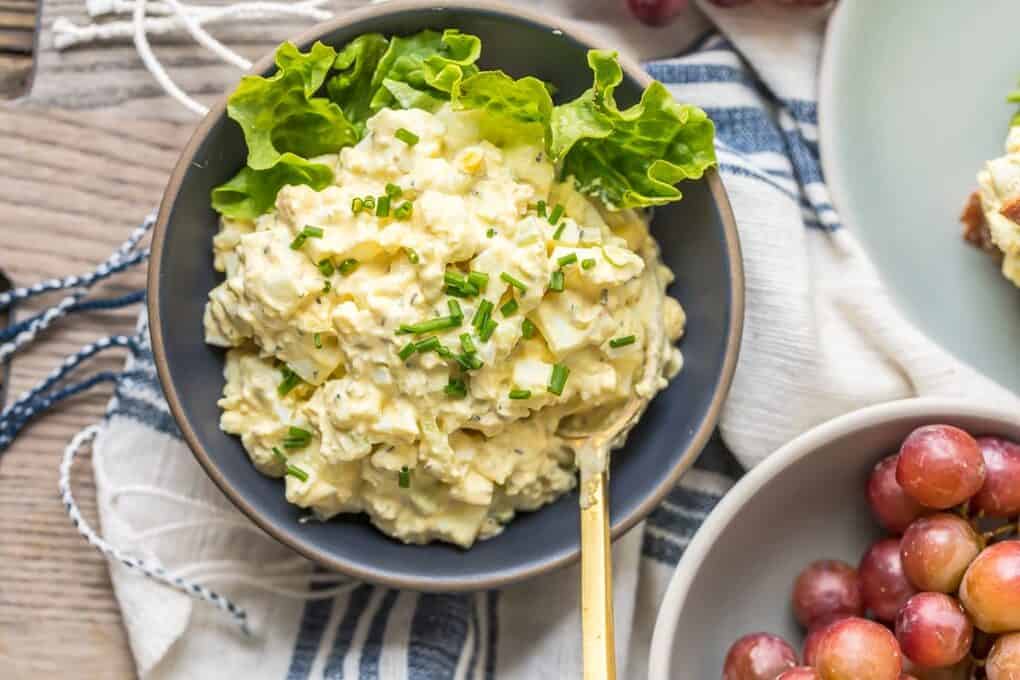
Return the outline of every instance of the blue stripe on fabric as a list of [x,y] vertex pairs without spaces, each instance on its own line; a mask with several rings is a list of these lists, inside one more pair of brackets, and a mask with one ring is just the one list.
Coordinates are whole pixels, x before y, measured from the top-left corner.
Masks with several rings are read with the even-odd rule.
[[115,399],[106,417],[125,417],[164,434],[181,440],[182,436],[174,420],[170,414],[146,401],[125,395],[118,389],[115,394]]
[[761,107],[743,106],[739,107],[704,107],[706,112],[715,124],[717,137],[727,145],[743,153],[771,152],[788,155],[787,144],[778,126]]
[[408,680],[432,680],[452,678],[464,649],[471,614],[472,596],[453,594],[420,594],[412,620],[408,646]]
[[344,676],[343,669],[344,661],[351,648],[358,624],[370,601],[374,590],[374,586],[362,585],[352,591],[349,598],[347,608],[338,626],[333,645],[327,660],[323,675],[324,680],[343,680]]
[[714,507],[720,499],[720,495],[693,489],[683,486],[677,486],[667,494],[666,500],[675,505],[706,516]]
[[495,590],[489,590],[486,595],[488,614],[488,636],[485,669],[485,680],[494,680],[497,657],[499,629],[498,610],[500,592]]
[[784,98],[780,100],[785,107],[796,121],[803,123],[818,124],[818,107],[816,102],[808,100],[789,98]]
[[757,91],[761,86],[760,82],[750,74],[747,70],[727,65],[715,64],[686,63],[681,60],[650,62],[644,65],[646,72],[654,78],[667,85],[674,85],[698,83],[729,83],[740,84]]
[[643,537],[642,552],[643,556],[672,567],[677,565],[686,547],[689,537],[682,543],[671,537],[655,535],[651,532],[646,530]]
[[392,611],[400,592],[396,590],[387,590],[380,605],[371,621],[367,637],[362,647],[359,671],[359,680],[380,680],[379,671],[379,663],[383,647],[386,628]]
[[[335,598],[325,598],[316,600],[310,600],[305,605],[289,667],[286,676],[286,680],[307,680],[321,644],[329,620],[333,610]],[[335,583],[317,582],[311,584],[310,590],[321,590],[333,587]],[[325,571],[317,566],[314,573],[325,573]]]
[[466,677],[473,680],[477,679],[477,667],[479,654],[481,646],[480,641],[481,636],[480,619],[478,611],[479,605],[477,597],[472,596],[471,601],[471,624],[474,634],[472,637],[472,647],[468,664]]

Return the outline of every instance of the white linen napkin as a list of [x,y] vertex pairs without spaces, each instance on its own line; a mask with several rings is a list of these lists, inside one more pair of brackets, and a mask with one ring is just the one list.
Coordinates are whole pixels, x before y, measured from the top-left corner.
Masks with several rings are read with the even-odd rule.
[[[826,11],[779,6],[765,0],[730,11],[707,6],[660,31],[637,27],[616,0],[559,0],[541,5],[580,20],[610,44],[626,41],[642,57],[687,52],[692,35],[713,24],[720,32],[706,36],[685,56],[648,62],[650,73],[667,84],[679,99],[703,106],[717,123],[721,172],[739,224],[747,277],[747,313],[741,359],[721,424],[722,441],[715,438],[697,465],[648,520],[615,545],[617,632],[621,678],[645,678],[648,646],[658,605],[674,566],[700,522],[741,471],[727,449],[745,466],[753,465],[783,443],[817,423],[860,406],[913,395],[969,395],[995,404],[1018,399],[950,357],[900,319],[853,236],[842,229],[820,174],[817,145],[816,82]],[[93,453],[100,515],[105,537],[120,548],[219,590],[248,611],[253,635],[244,637],[222,612],[146,578],[119,562],[111,562],[111,575],[141,677],[157,680],[235,677],[277,678],[550,680],[582,677],[576,566],[500,591],[463,595],[422,595],[352,583],[314,567],[254,528],[209,481],[182,442],[158,389],[150,354],[145,349],[130,362]],[[325,599],[304,601],[289,590],[323,594],[340,591]]]

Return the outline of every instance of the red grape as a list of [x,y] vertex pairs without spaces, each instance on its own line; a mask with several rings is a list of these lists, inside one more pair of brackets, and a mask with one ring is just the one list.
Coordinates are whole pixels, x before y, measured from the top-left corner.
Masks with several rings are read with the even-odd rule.
[[965,660],[954,666],[942,668],[929,668],[921,667],[915,664],[908,659],[904,657],[904,676],[900,678],[914,678],[917,680],[972,680],[972,675],[971,673],[972,665],[969,660]]
[[962,503],[979,491],[984,481],[985,473],[984,461],[978,443],[966,431],[947,425],[931,425],[918,428],[911,433],[902,444],[897,465],[897,481],[910,496],[925,506],[938,509],[946,509]]
[[627,4],[632,14],[640,21],[651,26],[662,26],[667,24],[682,10],[688,6],[687,0],[627,0]]
[[723,669],[723,680],[774,680],[784,671],[797,666],[796,653],[790,645],[780,637],[765,633],[753,633],[738,639],[731,647],[726,657]]
[[909,598],[917,592],[905,575],[901,561],[900,540],[895,537],[875,542],[862,558],[858,571],[864,605],[866,609],[871,611],[877,619],[888,622],[894,621],[899,610]]
[[840,620],[832,624],[821,638],[816,655],[816,667],[824,680],[898,680],[902,669],[902,658],[898,643],[892,633],[882,625],[865,619],[853,617]]
[[775,680],[822,680],[822,677],[815,668],[807,666],[801,666],[788,670],[781,675]]
[[971,508],[993,517],[1009,517],[1020,513],[1020,444],[994,437],[983,437],[976,440],[984,458],[986,472],[984,484],[971,501]]
[[832,624],[838,621],[849,617],[845,615],[836,615],[822,620],[818,622],[810,628],[804,642],[802,653],[804,663],[809,666],[816,666],[817,654],[818,647],[822,638]]
[[906,493],[896,480],[896,472],[899,455],[891,455],[877,463],[870,476],[867,491],[870,506],[881,526],[893,533],[900,534],[918,517],[925,513],[925,508]]
[[795,581],[793,593],[793,605],[796,618],[806,628],[810,628],[817,621],[837,615],[861,616],[864,610],[857,573],[851,566],[843,562],[834,560],[820,560],[811,564],[802,571]]
[[925,667],[944,667],[956,664],[967,656],[973,639],[973,626],[959,602],[950,596],[941,593],[925,592],[914,596],[906,603],[896,618],[895,633],[903,654],[918,665]]
[[981,538],[969,523],[958,516],[946,512],[920,518],[908,527],[901,540],[901,554],[903,569],[910,582],[920,590],[951,593],[957,589],[967,568],[981,550]]
[[959,596],[977,628],[989,633],[1002,633],[1020,631],[1020,541],[1010,540],[991,545],[979,554],[967,570],[962,581]]
[[988,680],[1020,680],[1020,633],[1013,633],[999,638],[993,647],[986,661],[985,672]]

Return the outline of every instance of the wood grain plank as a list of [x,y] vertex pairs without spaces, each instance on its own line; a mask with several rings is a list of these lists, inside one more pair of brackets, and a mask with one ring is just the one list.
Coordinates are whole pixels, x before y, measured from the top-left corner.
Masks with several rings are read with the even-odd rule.
[[36,25],[35,11],[9,11],[0,3],[0,27],[7,29],[20,29],[34,32]]
[[[109,389],[77,397],[30,425],[5,455],[0,466],[0,678],[133,678],[133,664],[104,559],[78,536],[63,511],[57,488],[57,466],[63,448],[74,433],[101,418],[109,398]],[[0,158],[0,265],[15,281],[25,283],[88,269],[107,256],[158,201],[171,166],[191,131],[191,126],[77,112],[69,113],[0,104],[0,137],[6,140]],[[9,398],[14,398],[45,375],[67,354],[104,334],[133,332],[138,308],[83,315],[71,323],[58,322],[35,347],[15,357]],[[96,523],[96,497],[87,456],[75,466],[72,476],[76,497],[87,520]],[[100,286],[94,296],[114,296],[144,285],[144,270],[136,269]],[[120,351],[91,360],[80,372],[82,376],[103,370],[119,370],[125,357]],[[24,305],[17,313],[22,318],[60,299],[58,293]]]
[[19,28],[6,28],[0,25],[0,50],[25,54],[31,54],[33,50],[35,36],[33,30],[23,30]]

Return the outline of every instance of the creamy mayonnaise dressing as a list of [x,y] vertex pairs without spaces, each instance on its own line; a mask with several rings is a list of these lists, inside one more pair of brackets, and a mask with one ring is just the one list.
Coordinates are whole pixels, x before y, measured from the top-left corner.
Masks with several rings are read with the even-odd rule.
[[988,224],[992,240],[1004,254],[1002,268],[1003,274],[1015,284],[1020,287],[1020,224],[1006,217],[1000,212],[1005,204],[1011,201],[1020,200],[1020,126],[1012,126],[1006,144],[1006,155],[987,162],[985,167],[978,175],[982,207]]
[[[238,437],[260,472],[286,478],[286,498],[322,518],[364,511],[383,532],[412,544],[441,540],[464,546],[499,533],[518,510],[535,510],[575,487],[579,465],[574,453],[556,433],[563,417],[603,412],[635,395],[649,399],[682,367],[681,355],[672,343],[682,334],[685,320],[681,306],[663,292],[672,279],[640,215],[632,211],[611,212],[575,190],[571,181],[559,182],[541,147],[521,145],[499,148],[482,139],[472,113],[386,110],[371,118],[365,139],[337,155],[315,158],[336,168],[335,184],[317,193],[307,186],[284,186],[273,211],[250,224],[224,218],[213,243],[215,267],[227,276],[210,294],[205,316],[206,342],[228,348],[221,429]],[[464,315],[460,326],[420,335],[398,334],[399,326],[450,315],[444,274],[466,275],[470,270],[489,276],[479,296],[456,298]],[[468,371],[435,351],[397,355],[409,343],[435,335],[443,346],[458,355],[463,333],[470,333],[481,368]],[[354,198],[385,195],[387,183],[402,188],[387,217],[353,209]],[[485,342],[471,322],[484,299],[495,305],[490,317],[499,324]],[[563,217],[556,226],[536,211],[537,202],[564,206]],[[547,389],[557,363],[570,370],[561,396]],[[306,443],[284,447],[293,426],[312,434]],[[309,224],[322,232],[293,248],[295,239]],[[447,394],[451,379],[465,382],[466,396]],[[399,220],[392,209],[406,201],[412,204],[411,215]],[[556,270],[564,273],[564,291],[548,290]],[[285,369],[293,372],[295,386],[281,395]],[[394,136],[401,128],[418,136],[413,146]],[[537,328],[530,340],[521,334],[525,318]],[[499,310],[512,297],[519,308],[506,316]],[[604,466],[605,452],[598,452],[585,466]],[[635,342],[614,348],[610,341],[630,336]],[[526,293],[506,281],[502,274],[524,285]],[[559,265],[573,253],[577,262]]]

